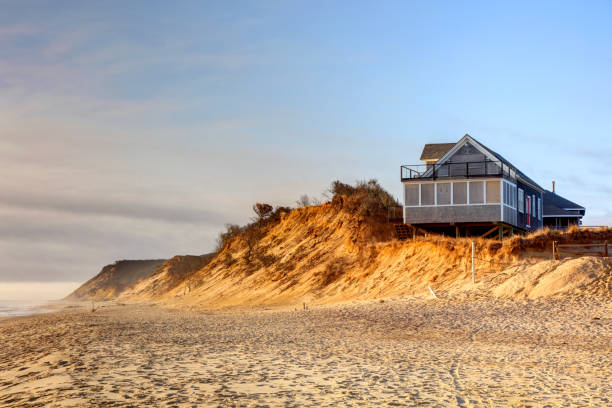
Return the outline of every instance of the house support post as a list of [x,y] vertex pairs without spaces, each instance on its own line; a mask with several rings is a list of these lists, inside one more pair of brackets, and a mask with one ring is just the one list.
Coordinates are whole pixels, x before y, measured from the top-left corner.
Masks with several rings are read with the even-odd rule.
[[500,225],[499,234],[499,238],[500,242],[503,241],[504,229],[504,228],[503,224]]
[[456,238],[459,238],[460,236],[460,230],[459,226],[455,226]]

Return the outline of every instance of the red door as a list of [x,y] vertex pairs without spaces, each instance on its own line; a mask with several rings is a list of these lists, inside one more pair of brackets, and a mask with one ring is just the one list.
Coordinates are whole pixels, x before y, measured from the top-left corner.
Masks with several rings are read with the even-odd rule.
[[526,221],[526,225],[527,227],[531,227],[530,221],[531,215],[531,197],[526,197],[525,200],[525,207]]

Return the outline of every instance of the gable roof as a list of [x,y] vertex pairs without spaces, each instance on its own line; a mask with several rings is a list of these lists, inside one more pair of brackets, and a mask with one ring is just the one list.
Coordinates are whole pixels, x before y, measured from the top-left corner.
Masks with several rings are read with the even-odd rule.
[[454,147],[456,143],[437,143],[435,144],[425,144],[423,151],[420,158],[421,161],[427,161],[438,160],[446,154],[450,149]]
[[543,194],[543,216],[578,216],[582,217],[582,214],[577,214],[571,210],[577,211],[575,210],[585,211],[585,208],[550,191],[545,190]]
[[518,169],[502,156],[494,151],[483,145],[468,134],[465,134],[461,139],[438,160],[438,162],[443,162],[449,158],[462,146],[469,141],[471,143],[484,154],[494,161],[499,161],[503,163],[507,166],[515,170],[517,175],[525,182],[540,190],[544,191],[544,189]]

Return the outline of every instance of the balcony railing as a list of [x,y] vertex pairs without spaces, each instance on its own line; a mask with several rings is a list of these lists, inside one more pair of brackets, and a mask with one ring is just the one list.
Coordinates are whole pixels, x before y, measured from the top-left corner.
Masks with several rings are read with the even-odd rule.
[[468,178],[473,177],[503,177],[514,178],[516,175],[516,170],[500,161],[490,161],[485,161],[437,164],[411,165],[405,165],[401,166],[401,180],[422,179]]

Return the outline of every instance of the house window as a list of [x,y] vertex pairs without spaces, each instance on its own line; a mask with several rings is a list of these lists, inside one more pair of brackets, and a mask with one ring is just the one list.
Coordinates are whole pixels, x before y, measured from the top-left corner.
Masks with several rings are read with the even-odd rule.
[[537,199],[538,203],[538,219],[541,220],[542,220],[542,205],[541,198],[539,198]]
[[451,184],[449,183],[439,183],[436,185],[437,191],[437,205],[449,205],[450,203],[450,188]]
[[516,187],[509,183],[504,182],[503,185],[504,192],[503,203],[508,206],[514,208],[516,207]]
[[457,182],[453,183],[453,204],[467,204],[467,183],[465,182]]
[[468,175],[471,176],[483,175],[484,173],[485,167],[485,163],[483,162],[469,162],[468,165]]
[[406,184],[405,187],[405,205],[408,206],[418,206],[419,204],[419,184]]
[[500,203],[500,182],[496,180],[497,181],[486,181],[486,199],[487,203]]
[[520,213],[524,213],[525,206],[524,203],[524,193],[523,189],[518,188],[518,209]]
[[484,202],[484,194],[483,187],[484,183],[480,181],[475,182],[469,182],[469,198],[470,204],[480,204]]
[[532,215],[534,218],[537,217],[536,210],[536,204],[535,195],[532,195],[531,204],[532,202],[532,212],[531,210]]
[[435,195],[434,190],[435,184],[429,183],[427,184],[421,184],[421,205],[434,205],[434,199]]

